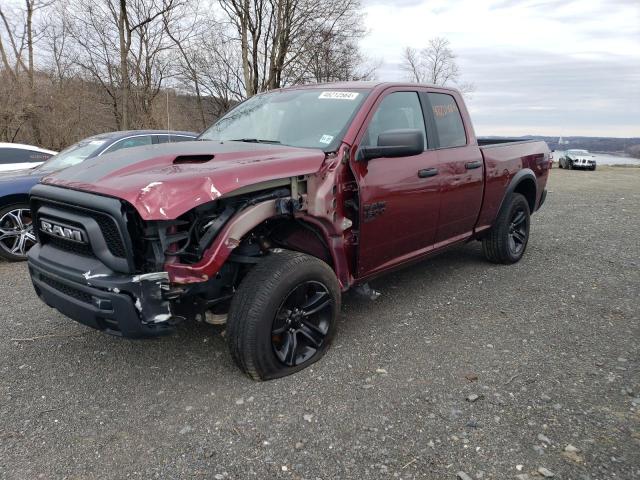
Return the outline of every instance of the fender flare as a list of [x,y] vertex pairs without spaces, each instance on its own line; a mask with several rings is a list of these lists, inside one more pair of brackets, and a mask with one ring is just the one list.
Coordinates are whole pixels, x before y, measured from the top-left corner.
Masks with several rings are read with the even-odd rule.
[[525,168],[520,170],[514,175],[506,189],[499,207],[496,218],[500,215],[507,199],[511,196],[517,187],[524,181],[529,180],[533,182],[534,188],[534,195],[533,206],[529,205],[532,214],[535,210],[538,197],[538,185],[537,178],[532,170],[528,168]]

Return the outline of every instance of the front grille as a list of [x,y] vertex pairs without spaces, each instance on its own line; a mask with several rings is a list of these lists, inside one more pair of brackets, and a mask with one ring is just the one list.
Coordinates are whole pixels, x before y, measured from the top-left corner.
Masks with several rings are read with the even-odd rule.
[[[93,210],[78,208],[70,205],[50,204],[58,210],[65,211],[78,215],[89,216],[98,223],[108,249],[113,256],[120,258],[126,258],[126,250],[125,245],[114,218],[107,214]],[[66,241],[53,236],[47,235],[42,232],[37,233],[46,239],[44,240],[49,242],[64,250],[88,256],[94,256],[90,246],[84,245],[80,245],[76,242]],[[50,205],[47,203],[43,203],[37,202],[41,205]]]
[[92,296],[84,291],[77,289],[66,284],[58,281],[48,276],[44,275],[40,275],[40,280],[44,283],[68,296],[76,299],[85,303],[92,304]]
[[113,255],[117,257],[124,258],[126,257],[126,250],[120,234],[113,218],[106,215],[100,214],[93,217],[99,225],[108,248]]
[[71,241],[62,238],[49,235],[45,234],[44,232],[40,232],[41,239],[42,238],[46,237],[46,242],[60,249],[68,252],[85,256],[90,257],[95,257],[94,253],[89,245]]

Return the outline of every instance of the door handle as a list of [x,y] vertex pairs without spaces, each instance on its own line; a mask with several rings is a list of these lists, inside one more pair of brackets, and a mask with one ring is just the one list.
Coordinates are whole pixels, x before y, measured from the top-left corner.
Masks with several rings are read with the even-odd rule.
[[438,174],[438,169],[436,168],[430,168],[426,169],[422,169],[418,171],[418,174],[419,178],[425,178],[434,176]]
[[482,165],[482,161],[478,160],[479,161],[473,161],[465,163],[465,168],[469,170],[472,169],[480,168]]

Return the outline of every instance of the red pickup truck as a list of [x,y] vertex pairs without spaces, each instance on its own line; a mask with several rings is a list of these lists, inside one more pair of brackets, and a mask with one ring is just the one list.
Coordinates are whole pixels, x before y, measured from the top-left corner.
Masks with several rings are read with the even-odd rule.
[[179,321],[189,320],[225,324],[231,354],[241,369],[253,379],[269,379],[291,374],[317,361],[326,351],[334,335],[342,292],[387,272],[471,240],[482,240],[484,254],[491,262],[515,263],[524,255],[530,230],[530,215],[543,205],[551,155],[544,141],[477,140],[461,95],[453,89],[399,83],[341,83],[288,88],[257,95],[238,105],[199,137],[199,141],[134,148],[99,157],[46,178],[31,191],[31,205],[39,243],[28,254],[29,271],[37,294],[46,303],[74,320],[109,333],[134,338],[170,333]]

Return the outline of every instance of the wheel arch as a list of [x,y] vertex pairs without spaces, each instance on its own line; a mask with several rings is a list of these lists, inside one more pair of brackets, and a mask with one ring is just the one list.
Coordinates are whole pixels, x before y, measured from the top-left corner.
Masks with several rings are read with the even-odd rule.
[[0,197],[0,208],[4,208],[8,206],[22,203],[29,204],[29,195],[26,193],[18,193],[12,194]]
[[274,224],[269,229],[269,240],[277,244],[276,246],[310,255],[323,261],[334,269],[334,261],[333,256],[328,244],[328,240],[324,232],[316,226],[302,218],[290,217],[273,217],[264,221],[253,229],[243,237],[243,239],[249,236],[254,232],[261,229],[265,229],[267,223]]
[[[237,248],[250,237],[260,231],[268,231],[272,224],[282,229],[276,230],[298,248],[283,247],[311,255],[324,261],[334,270],[342,288],[348,288],[350,278],[339,239],[322,221],[299,212],[294,214],[283,214],[278,209],[276,200],[269,200],[252,206],[232,217],[219,233],[214,242],[204,253],[199,264],[192,265],[166,262],[164,267],[169,273],[170,281],[177,283],[194,283],[206,280],[212,275],[216,274]],[[307,229],[311,234],[301,234]],[[305,237],[305,241],[295,237]]]
[[275,228],[271,227],[270,236],[274,242],[274,246],[310,255],[326,263],[334,272],[343,291],[347,290],[353,282],[350,272],[348,260],[342,236],[333,231],[321,220],[312,216],[301,214],[303,215],[271,217],[258,224],[243,236],[241,240],[242,242],[252,234],[263,229],[269,223],[277,223]]
[[504,195],[498,212],[501,212],[507,199],[514,193],[519,193],[523,195],[527,201],[531,214],[535,211],[537,197],[538,197],[537,179],[533,171],[527,168],[519,171],[514,175],[507,188]]

